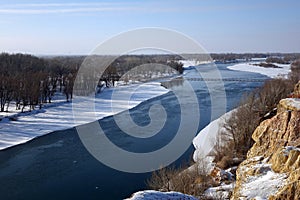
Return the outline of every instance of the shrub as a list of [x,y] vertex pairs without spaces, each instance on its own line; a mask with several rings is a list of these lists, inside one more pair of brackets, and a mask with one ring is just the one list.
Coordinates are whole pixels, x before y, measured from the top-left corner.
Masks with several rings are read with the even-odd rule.
[[171,184],[171,180],[175,175],[179,173],[179,169],[177,169],[173,166],[169,167],[161,168],[160,169],[153,172],[150,179],[147,180],[146,183],[149,188],[154,190],[165,191],[172,191]]
[[204,191],[210,186],[214,185],[213,179],[208,175],[207,170],[207,164],[203,161],[196,163],[189,168],[181,167],[177,168],[171,167],[162,168],[152,173],[151,178],[147,182],[148,187],[151,189],[163,191],[175,191],[191,195],[198,197],[203,195]]

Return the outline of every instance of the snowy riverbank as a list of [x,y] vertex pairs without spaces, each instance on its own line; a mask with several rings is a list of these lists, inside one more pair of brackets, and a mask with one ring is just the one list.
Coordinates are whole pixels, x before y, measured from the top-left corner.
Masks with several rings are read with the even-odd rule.
[[228,69],[240,71],[251,72],[258,73],[264,75],[265,75],[271,78],[282,77],[287,77],[287,76],[290,71],[290,64],[282,64],[272,63],[275,65],[279,67],[280,68],[267,68],[254,65],[255,64],[260,64],[256,62],[255,63],[251,62],[252,63],[241,63],[237,64],[227,67]]
[[166,200],[170,199],[175,200],[196,200],[196,198],[192,196],[184,194],[177,192],[162,192],[151,190],[145,190],[147,191],[142,191],[134,193],[130,198],[124,200],[161,200]]
[[214,148],[217,140],[218,134],[219,134],[226,129],[223,128],[223,124],[225,123],[226,119],[228,119],[235,110],[235,109],[226,113],[217,119],[209,123],[205,128],[201,130],[193,140],[193,144],[195,148],[195,150],[193,156],[193,160],[196,162],[204,158],[208,161],[212,161],[213,160],[212,156],[210,159],[211,154],[214,152]]
[[[62,100],[58,100],[52,104],[48,104],[45,108],[31,112],[23,113],[18,114],[14,112],[14,120],[10,120],[6,117],[0,121],[0,149],[2,149],[15,145],[26,142],[34,138],[57,130],[61,130],[73,127],[82,124],[88,123],[132,108],[136,106],[142,102],[166,93],[170,91],[161,86],[160,82],[149,82],[149,83],[125,85],[114,88],[107,88],[99,94],[94,97],[90,97],[95,101],[95,116],[84,112],[86,112],[87,103],[90,103],[90,99],[81,99],[72,103],[68,103]],[[80,109],[82,118],[74,122],[72,107],[73,105],[78,109]],[[131,98],[128,102],[128,94],[131,94]]]

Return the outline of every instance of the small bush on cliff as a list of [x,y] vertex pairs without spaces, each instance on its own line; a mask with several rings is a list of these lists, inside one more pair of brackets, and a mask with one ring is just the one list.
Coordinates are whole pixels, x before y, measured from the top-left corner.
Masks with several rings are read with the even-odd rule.
[[257,112],[253,112],[253,108],[255,107],[255,95],[256,94],[252,93],[245,97],[242,102],[242,106],[240,106],[237,110],[233,112],[230,118],[225,121],[224,126],[228,135],[232,140],[231,144],[230,145],[232,148],[231,152],[227,152],[230,154],[234,154],[230,157],[234,158],[235,157],[240,157],[244,158],[248,150],[252,145],[253,143],[251,138],[251,134],[258,124],[259,123],[258,114]]
[[255,91],[254,90],[255,100],[253,107],[253,112],[254,112],[258,113],[259,117],[259,118],[263,118],[266,114],[275,108],[281,99],[286,98],[293,91],[294,85],[290,80],[284,79],[273,79],[266,81],[263,86]]

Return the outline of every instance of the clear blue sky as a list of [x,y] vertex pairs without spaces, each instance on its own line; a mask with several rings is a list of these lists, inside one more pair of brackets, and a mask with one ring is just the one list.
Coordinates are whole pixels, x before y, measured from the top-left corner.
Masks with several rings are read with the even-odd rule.
[[253,0],[249,1],[233,0],[180,0],[122,0],[103,1],[89,0],[17,0],[4,1],[0,0],[0,52],[23,52],[37,54],[87,54],[100,43],[121,32],[142,27],[158,27],[172,29],[183,33],[191,37],[201,44],[208,52],[300,52],[300,0],[268,0]]

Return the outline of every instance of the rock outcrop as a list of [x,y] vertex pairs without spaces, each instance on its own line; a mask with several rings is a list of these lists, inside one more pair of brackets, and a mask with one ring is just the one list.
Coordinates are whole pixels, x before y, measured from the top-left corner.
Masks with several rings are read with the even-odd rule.
[[298,98],[300,98],[300,80],[295,86],[294,88],[293,97]]
[[259,198],[275,200],[284,199],[300,199],[300,99],[287,98],[280,101],[277,109],[277,113],[273,118],[263,121],[254,132],[252,137],[255,143],[249,151],[247,155],[247,159],[239,165],[236,176],[237,178],[236,185],[231,199],[259,199]]

